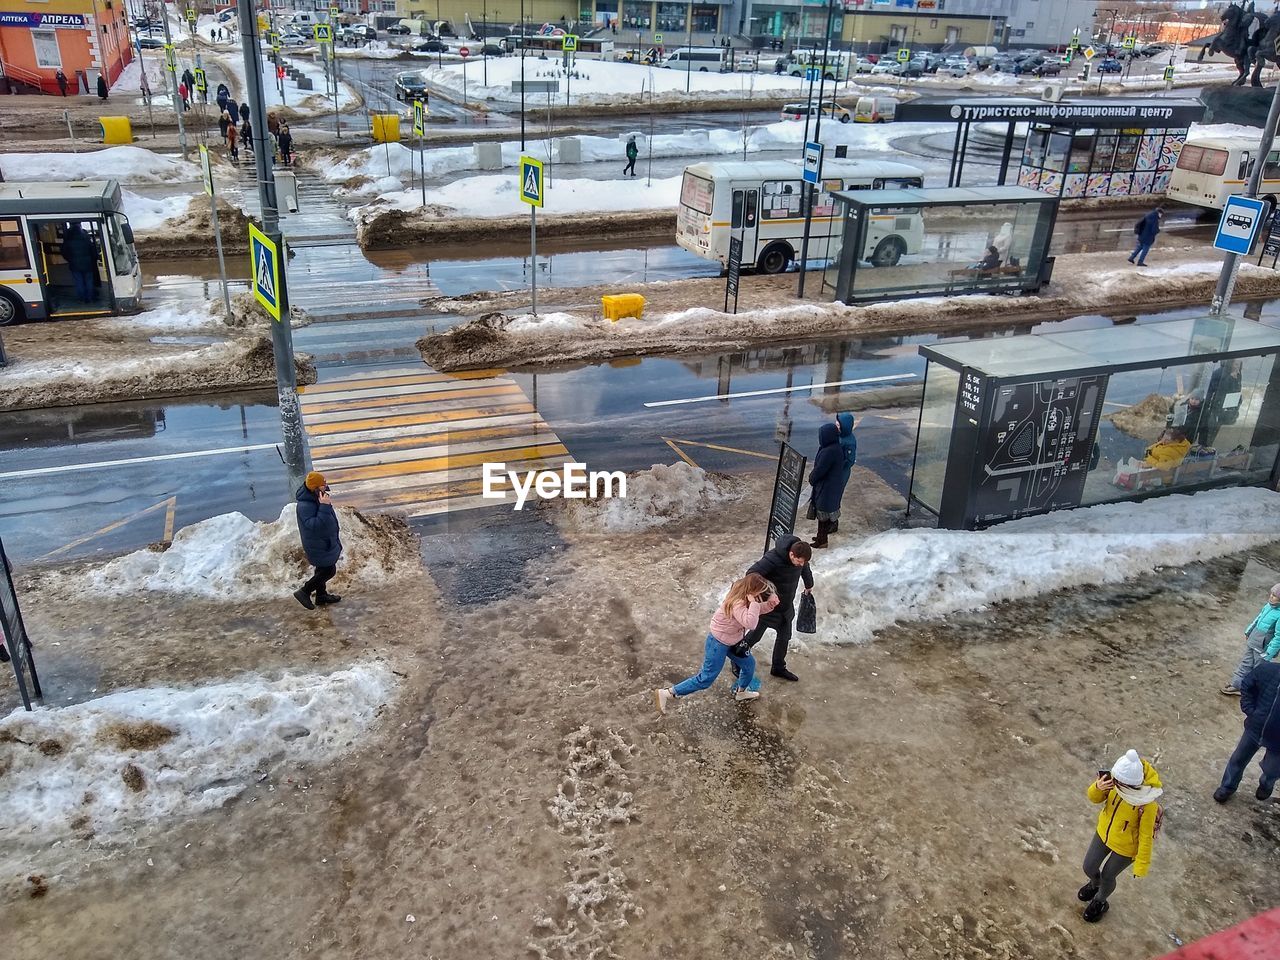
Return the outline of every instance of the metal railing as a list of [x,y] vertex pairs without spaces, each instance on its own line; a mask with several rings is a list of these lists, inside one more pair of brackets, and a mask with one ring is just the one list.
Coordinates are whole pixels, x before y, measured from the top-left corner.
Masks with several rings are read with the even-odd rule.
[[45,92],[45,79],[40,72],[16,66],[11,63],[0,63],[0,70],[6,78],[12,79]]

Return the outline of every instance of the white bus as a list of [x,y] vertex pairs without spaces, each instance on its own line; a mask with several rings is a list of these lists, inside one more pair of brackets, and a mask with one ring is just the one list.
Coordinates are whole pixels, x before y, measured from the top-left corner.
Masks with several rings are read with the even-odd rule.
[[[0,183],[0,326],[31,320],[126,313],[138,309],[142,286],[141,273],[129,222],[121,210],[121,191],[116,181],[82,181],[76,182]],[[62,243],[75,224],[93,244],[96,255],[90,297],[80,298],[71,270],[62,255]]]
[[809,68],[819,68],[824,80],[848,81],[850,68],[850,55],[842,51],[804,50],[796,50],[793,54],[793,60],[787,71],[792,77],[805,77]]
[[[517,53],[523,45],[527,57],[554,59],[563,56],[564,34],[555,35],[529,34],[523,37],[515,33],[502,39],[501,44],[508,52]],[[579,36],[578,47],[574,56],[578,59],[594,59],[610,61],[615,60],[615,45],[612,39]]]
[[721,47],[690,47],[686,46],[673,51],[662,61],[662,67],[700,72],[722,72],[725,68],[728,50]]
[[[1222,210],[1229,196],[1243,194],[1260,150],[1260,141],[1237,138],[1207,138],[1189,141],[1183,145],[1175,168],[1171,174],[1166,194],[1169,199],[1204,208]],[[1266,158],[1259,187],[1259,195],[1274,202],[1280,191],[1280,150],[1272,150]]]
[[[742,263],[763,273],[780,273],[796,260],[803,236],[804,212],[801,205],[802,170],[798,163],[784,161],[741,161],[696,163],[685,167],[677,221],[677,244],[697,255],[726,265],[731,235],[743,241]],[[911,165],[888,161],[829,160],[824,163],[822,190],[816,192],[809,238],[823,241],[839,231],[842,218],[829,191],[838,190],[922,187],[923,171]],[[904,254],[920,253],[923,242],[923,222],[919,215],[873,217],[864,257],[875,265],[895,265]]]

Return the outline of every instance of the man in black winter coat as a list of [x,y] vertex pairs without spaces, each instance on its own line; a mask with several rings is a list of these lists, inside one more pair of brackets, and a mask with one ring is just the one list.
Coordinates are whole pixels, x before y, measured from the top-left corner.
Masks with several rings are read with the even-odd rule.
[[1226,802],[1238,787],[1246,768],[1258,750],[1264,748],[1265,752],[1261,762],[1262,774],[1256,796],[1259,801],[1269,799],[1280,776],[1280,662],[1264,660],[1257,665],[1241,685],[1241,709],[1245,715],[1244,730],[1235,750],[1229,759],[1219,788],[1214,792],[1214,799],[1220,803]]
[[786,667],[786,656],[792,633],[792,624],[795,614],[794,600],[799,581],[803,579],[806,594],[810,592],[814,582],[809,563],[812,553],[810,545],[796,536],[788,535],[778,539],[777,543],[749,568],[747,572],[760,574],[773,584],[780,599],[779,605],[772,611],[760,616],[757,627],[746,634],[742,642],[747,649],[759,642],[768,628],[776,631],[772,655],[771,676],[793,681],[800,679]]
[[[301,543],[307,559],[315,568],[315,574],[293,594],[300,604],[312,610],[316,603],[323,605],[337,603],[342,597],[327,592],[326,585],[336,573],[336,564],[342,552],[338,520],[330,499],[328,486],[323,475],[313,471],[306,476],[304,485],[296,493],[297,522]],[[315,593],[315,603],[310,596]]]

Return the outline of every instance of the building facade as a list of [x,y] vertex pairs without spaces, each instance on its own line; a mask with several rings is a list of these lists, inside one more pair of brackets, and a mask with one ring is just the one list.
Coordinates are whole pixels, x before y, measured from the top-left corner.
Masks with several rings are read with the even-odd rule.
[[105,76],[109,88],[133,57],[124,0],[0,0],[0,58],[6,83],[13,92],[59,94],[56,75],[60,69],[69,80],[69,92],[95,92],[98,75]]

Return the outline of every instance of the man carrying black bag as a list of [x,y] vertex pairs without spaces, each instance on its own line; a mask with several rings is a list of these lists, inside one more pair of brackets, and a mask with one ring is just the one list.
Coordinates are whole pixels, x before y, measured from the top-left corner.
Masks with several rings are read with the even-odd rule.
[[769,580],[776,588],[781,603],[772,611],[759,617],[758,627],[746,634],[740,645],[745,652],[758,643],[768,628],[776,631],[770,675],[792,681],[800,679],[786,667],[786,656],[792,633],[792,622],[795,616],[795,596],[800,580],[804,580],[804,594],[810,594],[814,581],[809,565],[813,550],[807,543],[792,534],[778,539],[774,547],[748,569],[748,573],[757,573]]

